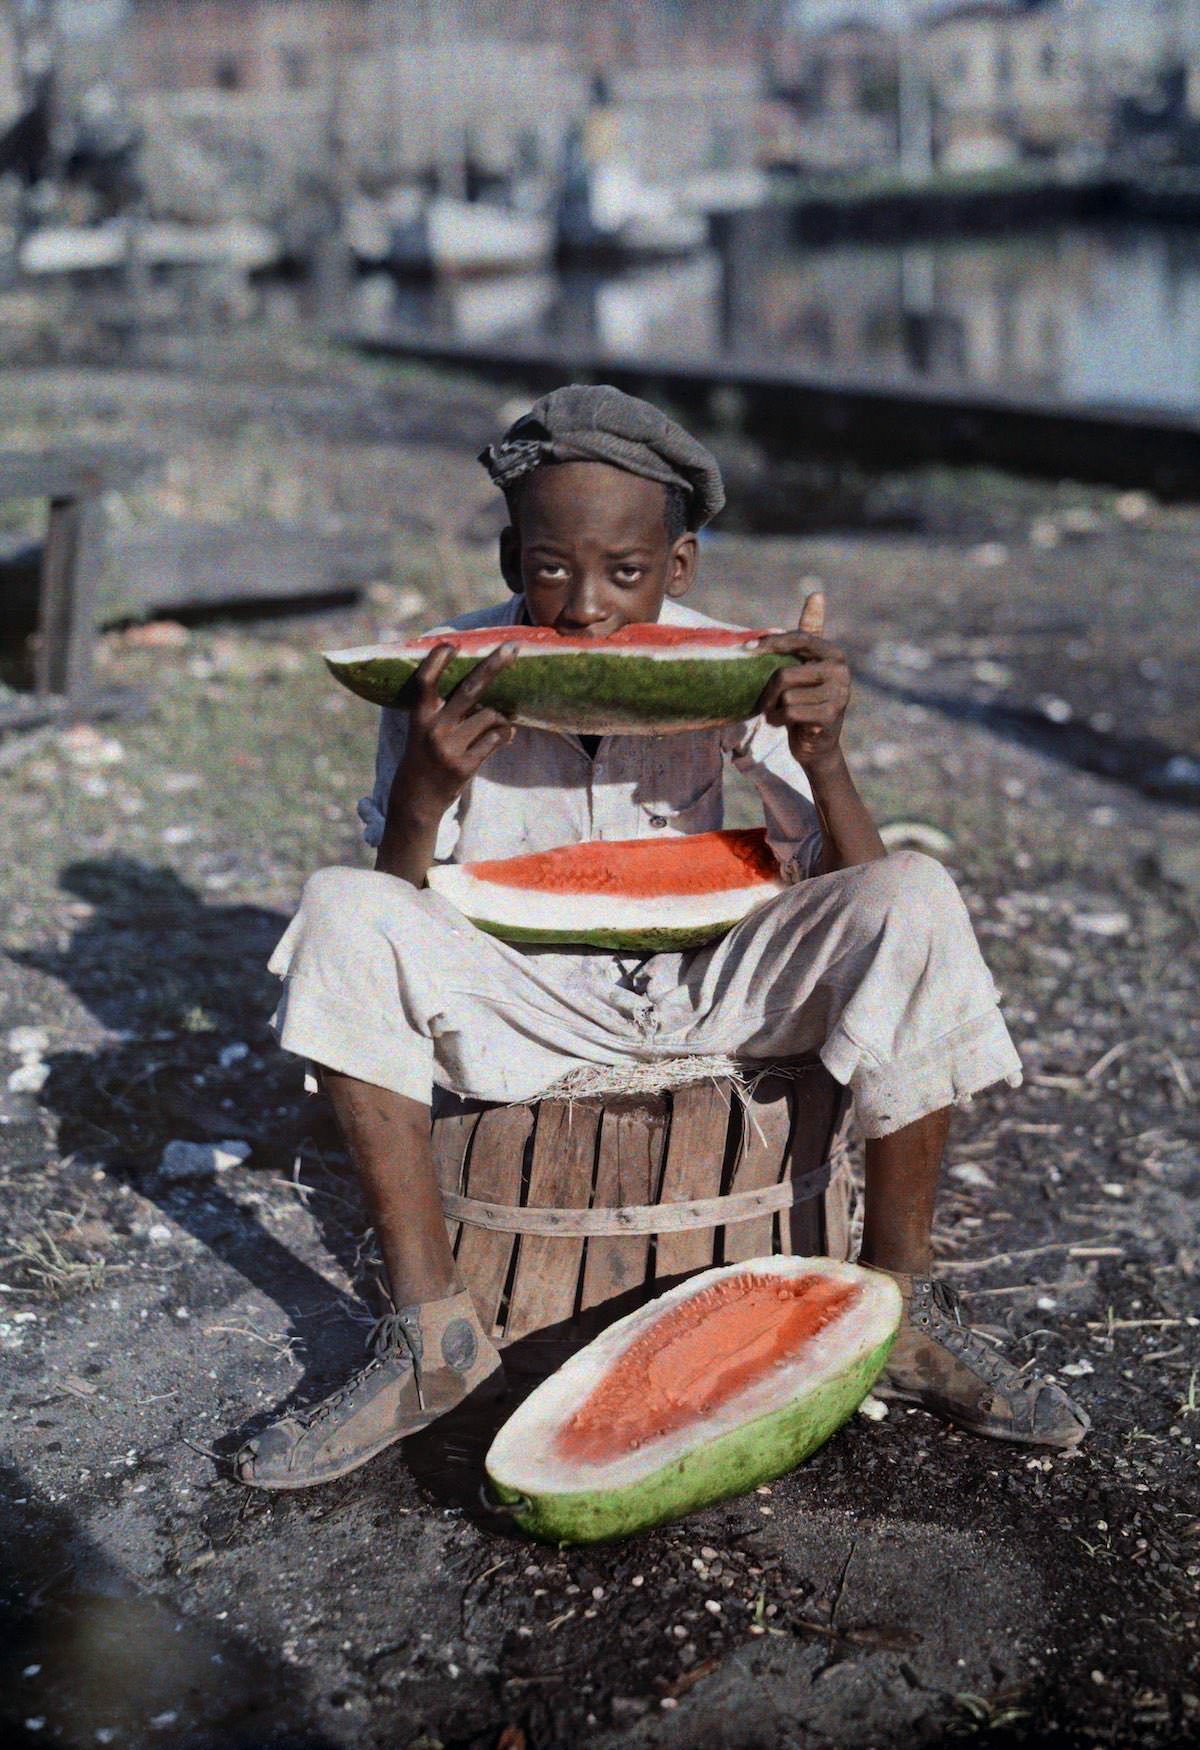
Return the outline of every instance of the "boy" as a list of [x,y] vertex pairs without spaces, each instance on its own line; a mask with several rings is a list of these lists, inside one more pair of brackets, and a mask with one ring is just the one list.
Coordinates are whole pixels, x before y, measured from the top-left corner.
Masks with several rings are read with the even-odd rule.
[[[577,1062],[644,1061],[712,1051],[759,1058],[817,1050],[835,1077],[852,1088],[867,1150],[862,1262],[892,1274],[904,1295],[905,1319],[880,1391],[997,1438],[1065,1448],[1082,1439],[1088,1419],[1055,1384],[1027,1377],[959,1322],[952,1292],[929,1276],[934,1194],[952,1103],[1002,1078],[1019,1082],[1019,1064],[962,902],[940,864],[911,851],[887,855],[840,749],[851,680],[843,653],[823,639],[823,597],[811,595],[795,631],[769,634],[762,643],[796,658],[767,685],[754,720],[728,728],[657,737],[583,737],[515,727],[481,702],[489,682],[513,657],[503,646],[442,701],[435,685],[452,652],[439,645],[419,668],[412,710],[383,712],[374,796],[360,804],[376,872],[331,867],[315,874],[270,966],[286,983],[274,1023],[282,1046],[316,1062],[359,1175],[394,1303],[373,1330],[369,1363],[323,1405],[273,1424],[238,1453],[241,1479],[267,1489],[298,1488],[342,1475],[503,1376],[499,1357],[458,1277],[442,1217],[429,1140],[432,1083],[484,1100],[515,1101],[537,1095]],[[509,602],[453,621],[455,627],[532,623],[602,637],[629,623],[714,624],[679,604],[696,576],[697,531],[724,503],[719,471],[708,450],[652,407],[611,388],[568,386],[544,398],[480,459],[505,494],[511,518],[499,545]],[[432,861],[511,856],[587,839],[669,836],[719,827],[724,756],[754,781],[788,890],[707,949],[646,956],[517,947],[483,935],[423,884]]]

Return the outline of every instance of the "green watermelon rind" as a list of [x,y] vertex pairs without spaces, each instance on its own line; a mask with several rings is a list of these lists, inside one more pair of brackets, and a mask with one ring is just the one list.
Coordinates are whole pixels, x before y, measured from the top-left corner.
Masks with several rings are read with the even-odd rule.
[[874,1348],[842,1372],[789,1403],[688,1452],[651,1475],[625,1487],[606,1490],[525,1494],[488,1474],[491,1487],[498,1500],[507,1505],[516,1524],[537,1541],[568,1544],[600,1542],[646,1530],[732,1496],[742,1494],[795,1468],[826,1442],[857,1410],[884,1368],[899,1326],[899,1311],[895,1329]]
[[[721,726],[751,718],[770,676],[795,659],[775,650],[693,658],[683,655],[594,654],[572,651],[522,655],[493,680],[482,702],[527,726],[578,730],[583,733],[650,733]],[[328,653],[324,659],[334,677],[356,695],[382,707],[404,704],[404,691],[427,652],[419,658],[385,655],[343,660]],[[439,679],[439,693],[445,698],[485,657],[472,652],[452,659]]]
[[697,926],[674,928],[667,926],[630,929],[583,928],[576,930],[557,930],[517,926],[472,916],[468,919],[482,932],[516,944],[548,946],[581,946],[614,951],[640,951],[651,953],[679,951],[706,945],[720,939],[743,920],[741,916]]

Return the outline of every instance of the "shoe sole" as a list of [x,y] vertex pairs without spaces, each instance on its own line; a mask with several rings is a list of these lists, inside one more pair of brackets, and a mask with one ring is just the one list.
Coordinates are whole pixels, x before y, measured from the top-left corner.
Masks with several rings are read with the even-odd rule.
[[427,1421],[390,1435],[366,1452],[355,1457],[338,1468],[322,1472],[319,1476],[312,1476],[302,1479],[268,1479],[264,1477],[246,1476],[235,1468],[236,1479],[244,1485],[267,1492],[288,1492],[321,1486],[350,1474],[367,1463],[391,1446],[430,1425],[438,1417],[430,1417]]
[[1040,1437],[972,1423],[947,1415],[944,1411],[930,1406],[918,1395],[876,1384],[871,1394],[884,1401],[913,1405],[961,1430],[987,1438],[1027,1446],[1039,1446],[1062,1451],[1072,1450],[1079,1445],[1091,1429],[1091,1419],[1085,1415],[1084,1425],[1071,1437],[1056,1439]]
[[442,1417],[472,1401],[482,1404],[493,1399],[498,1400],[507,1395],[507,1386],[503,1381],[498,1388],[489,1389],[493,1374],[457,1403],[435,1413],[411,1426],[390,1434],[365,1453],[356,1455],[352,1459],[335,1469],[302,1479],[272,1479],[243,1476],[235,1465],[235,1479],[244,1485],[267,1492],[294,1492],[323,1485],[349,1475],[395,1444],[423,1431]]

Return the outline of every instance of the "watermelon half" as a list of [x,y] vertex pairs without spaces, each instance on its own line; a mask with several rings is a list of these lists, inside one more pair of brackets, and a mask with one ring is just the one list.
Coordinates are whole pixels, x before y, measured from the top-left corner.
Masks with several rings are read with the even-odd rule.
[[858,1407],[881,1371],[901,1321],[901,1295],[893,1279],[881,1273],[823,1258],[768,1257],[705,1271],[612,1325],[534,1390],[502,1427],[484,1460],[491,1486],[526,1532],[545,1541],[580,1543],[626,1535],[745,1491],[794,1467],[826,1441]]
[[571,945],[655,952],[698,946],[720,938],[748,914],[784,890],[785,885],[762,828],[718,831],[660,839],[592,841],[514,858],[432,866],[427,882],[483,931],[518,943]]
[[484,701],[524,725],[585,733],[659,733],[719,726],[751,717],[770,675],[793,659],[779,652],[751,650],[748,643],[763,634],[749,631],[650,624],[630,624],[608,638],[561,636],[550,627],[493,627],[426,635],[404,644],[380,645],[325,653],[325,660],[333,675],[353,692],[374,703],[387,706],[407,703],[405,689],[422,660],[440,643],[453,643],[457,653],[440,676],[439,691],[445,697],[470,671],[505,642],[518,646],[518,658],[488,687]]

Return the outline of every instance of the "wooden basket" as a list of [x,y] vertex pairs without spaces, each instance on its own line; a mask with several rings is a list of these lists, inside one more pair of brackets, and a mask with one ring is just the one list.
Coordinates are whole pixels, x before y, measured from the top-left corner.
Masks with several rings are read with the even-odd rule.
[[817,1060],[795,1060],[764,1065],[748,1088],[720,1078],[657,1094],[578,1099],[548,1098],[517,1105],[493,1105],[437,1093],[431,1134],[447,1220],[461,1275],[475,1299],[484,1325],[502,1345],[555,1326],[558,1335],[595,1326],[607,1302],[622,1313],[672,1280],[711,1266],[779,1252],[846,1258],[849,1250],[850,1174],[841,1134],[847,1095]]

